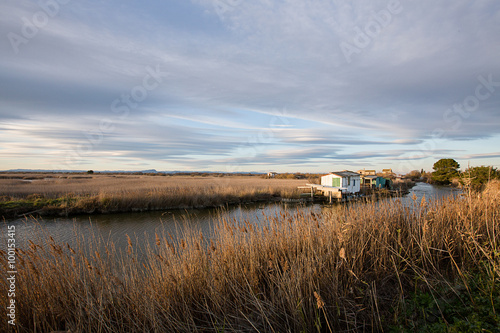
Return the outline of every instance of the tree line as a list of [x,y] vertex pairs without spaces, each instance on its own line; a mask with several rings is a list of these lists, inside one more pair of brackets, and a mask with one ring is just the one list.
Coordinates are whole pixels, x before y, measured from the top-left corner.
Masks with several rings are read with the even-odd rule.
[[459,170],[460,166],[458,162],[453,159],[447,158],[438,160],[433,166],[433,171],[430,179],[432,183],[443,185],[448,185],[457,179],[461,185],[469,186],[475,190],[481,190],[488,181],[495,179],[500,179],[500,171],[491,166],[482,166],[468,167],[465,171],[461,172]]

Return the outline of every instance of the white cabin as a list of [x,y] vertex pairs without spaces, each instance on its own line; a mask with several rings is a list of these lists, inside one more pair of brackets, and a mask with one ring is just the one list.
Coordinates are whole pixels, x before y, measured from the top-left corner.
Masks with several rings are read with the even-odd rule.
[[331,187],[339,188],[342,192],[349,193],[356,193],[360,192],[361,185],[361,181],[360,174],[355,172],[344,170],[345,171],[333,172],[328,174],[321,177],[321,185]]

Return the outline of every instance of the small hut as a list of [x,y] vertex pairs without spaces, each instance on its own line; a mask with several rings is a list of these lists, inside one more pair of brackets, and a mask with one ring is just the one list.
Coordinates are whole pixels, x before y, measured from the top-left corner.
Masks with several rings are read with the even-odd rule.
[[330,187],[334,187],[339,188],[342,192],[351,193],[356,193],[360,192],[361,181],[359,173],[354,172],[346,170],[329,173],[321,177],[321,185]]

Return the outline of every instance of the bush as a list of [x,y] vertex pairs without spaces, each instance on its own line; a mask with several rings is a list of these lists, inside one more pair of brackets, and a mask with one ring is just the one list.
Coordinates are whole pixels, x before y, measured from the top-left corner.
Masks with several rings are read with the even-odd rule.
[[420,171],[416,170],[414,170],[410,172],[406,175],[407,180],[408,179],[410,179],[414,181],[420,179],[422,175]]
[[482,191],[487,183],[491,180],[500,179],[500,172],[495,168],[491,166],[480,166],[478,167],[471,167],[466,170],[462,175],[459,181],[462,186],[470,187],[473,191]]
[[473,332],[496,332],[500,327],[500,284],[492,271],[494,268],[488,263],[486,268],[473,274],[464,282],[460,281],[454,285],[448,283],[434,290],[418,291],[413,293],[412,297],[404,302],[405,311],[399,314],[399,325],[392,326],[392,331],[397,332]]

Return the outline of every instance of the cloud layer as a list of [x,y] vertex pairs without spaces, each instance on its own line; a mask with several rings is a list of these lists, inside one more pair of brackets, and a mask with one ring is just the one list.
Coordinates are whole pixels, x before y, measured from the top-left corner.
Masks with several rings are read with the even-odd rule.
[[431,167],[435,160],[442,157],[472,159],[478,163],[500,166],[498,153],[500,114],[500,4],[496,1],[439,3],[428,1],[289,1],[197,0],[126,4],[119,2],[43,0],[39,2],[8,0],[0,3],[0,111],[1,169],[17,168],[104,169],[136,169],[137,165],[164,170],[173,169],[239,171],[324,171],[341,168],[392,167],[401,171]]

